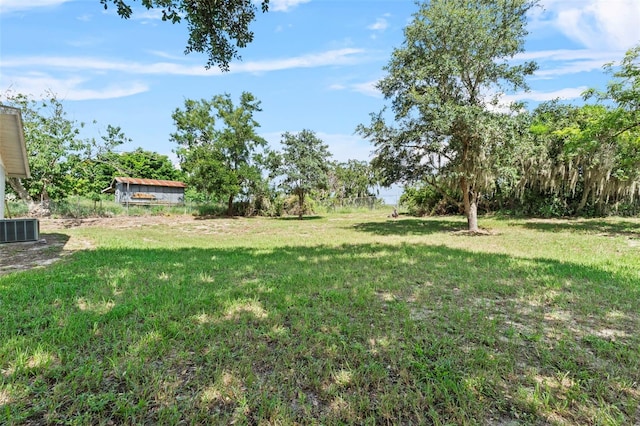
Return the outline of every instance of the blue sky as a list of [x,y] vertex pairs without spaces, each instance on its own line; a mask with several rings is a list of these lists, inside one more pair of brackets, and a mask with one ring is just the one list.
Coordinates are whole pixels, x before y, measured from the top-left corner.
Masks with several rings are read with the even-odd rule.
[[[353,133],[357,125],[369,122],[369,113],[379,111],[385,103],[373,85],[382,77],[393,48],[402,45],[404,28],[417,8],[413,0],[271,0],[270,12],[258,15],[252,26],[255,42],[240,52],[244,60],[232,63],[229,73],[205,69],[206,58],[200,54],[183,55],[188,33],[185,24],[173,25],[160,21],[160,13],[136,6],[131,20],[122,20],[112,7],[105,11],[98,0],[0,0],[0,96],[8,91],[26,93],[36,97],[49,90],[62,99],[70,118],[92,124],[87,127],[88,136],[99,136],[108,124],[120,126],[133,141],[121,150],[128,151],[139,147],[172,156],[175,146],[168,137],[175,130],[170,113],[184,105],[184,99],[209,99],[216,94],[229,93],[235,101],[243,90],[251,92],[262,102],[263,111],[256,115],[262,135],[276,147],[282,132],[311,129],[328,144],[335,160],[369,159],[373,146]],[[558,97],[579,102],[581,92],[588,87],[603,88],[609,78],[601,71],[604,63],[621,60],[625,51],[640,42],[640,0],[542,0],[542,7],[530,15],[526,51],[521,57],[536,60],[541,68],[528,80],[532,92],[510,95],[509,99],[529,101],[530,105]]]

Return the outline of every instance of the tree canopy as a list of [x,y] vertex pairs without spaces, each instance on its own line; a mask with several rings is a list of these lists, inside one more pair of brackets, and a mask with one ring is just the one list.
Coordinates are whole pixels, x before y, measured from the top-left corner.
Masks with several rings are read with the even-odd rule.
[[120,128],[108,124],[106,134],[98,139],[81,137],[80,133],[85,124],[68,118],[62,103],[54,93],[48,93],[44,99],[37,101],[23,94],[6,94],[6,103],[21,108],[25,136],[25,140],[31,171],[31,179],[9,178],[10,187],[28,204],[33,214],[47,214],[49,207],[49,201],[63,198],[72,193],[80,193],[87,182],[82,179],[84,163],[89,160],[110,151],[128,140]]
[[596,103],[577,106],[556,101],[543,103],[533,112],[530,130],[533,136],[535,150],[524,156],[519,157],[523,171],[523,180],[528,186],[560,195],[566,199],[576,196],[578,201],[571,209],[573,213],[581,213],[589,201],[593,208],[600,210],[610,201],[618,202],[624,199],[633,200],[640,192],[640,45],[629,50],[619,65],[607,64],[604,69],[613,77],[603,92],[592,89],[585,92],[585,100],[592,100]]
[[298,215],[301,220],[304,213],[305,199],[309,192],[315,189],[326,188],[328,181],[329,160],[331,156],[327,146],[312,130],[305,129],[295,134],[286,132],[281,136],[282,151],[271,164],[274,174],[282,178],[280,185],[286,191],[298,197]]
[[482,194],[494,184],[504,145],[511,143],[517,130],[509,115],[496,110],[502,92],[526,89],[525,76],[533,73],[537,66],[531,62],[512,64],[512,57],[523,51],[526,32],[526,13],[537,4],[537,0],[432,0],[422,4],[404,33],[406,37],[402,47],[395,49],[386,70],[389,74],[376,85],[390,102],[395,124],[388,124],[385,110],[373,115],[370,126],[359,125],[358,132],[373,141],[377,151],[373,163],[381,172],[386,183],[428,180],[435,185],[457,186],[461,193],[470,231],[477,231],[477,204]]
[[[162,11],[162,20],[174,23],[178,23],[185,19],[188,26],[189,36],[185,49],[185,55],[193,51],[208,54],[206,68],[216,65],[224,71],[228,71],[230,61],[234,59],[241,59],[237,48],[243,48],[253,41],[254,33],[248,28],[255,18],[258,3],[263,13],[268,10],[269,0],[263,0],[259,2],[252,0],[199,1],[189,0],[141,0],[141,4],[148,9],[158,9]],[[118,14],[123,18],[128,19],[133,13],[131,5],[136,0],[99,0],[106,10],[110,4],[115,5]]]
[[378,184],[378,178],[376,172],[368,162],[354,159],[344,162],[332,164],[329,173],[329,189],[334,197],[340,200],[352,198],[373,197],[372,188]]
[[81,166],[81,173],[77,176],[78,184],[84,184],[84,188],[80,193],[95,196],[108,187],[114,177],[120,176],[147,179],[170,180],[179,180],[183,178],[181,171],[175,168],[168,156],[139,148],[132,151],[119,153],[111,150],[84,162]]
[[[233,201],[236,196],[249,190],[253,184],[261,179],[261,172],[256,160],[257,148],[266,146],[266,141],[256,133],[259,124],[253,117],[255,113],[261,111],[259,102],[251,93],[243,92],[238,106],[234,105],[229,94],[214,96],[210,101],[202,99],[198,101],[187,99],[183,110],[177,108],[172,115],[177,131],[171,135],[171,139],[179,145],[176,151],[180,161],[182,170],[186,173],[188,181],[199,190],[211,195],[226,196],[229,216],[233,214]],[[221,125],[216,124],[217,120],[221,120]]]

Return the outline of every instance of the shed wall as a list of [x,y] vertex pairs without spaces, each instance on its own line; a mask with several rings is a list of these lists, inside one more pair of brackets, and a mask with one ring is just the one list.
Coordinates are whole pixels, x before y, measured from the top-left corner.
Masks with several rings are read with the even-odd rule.
[[180,187],[169,187],[157,186],[134,184],[130,184],[117,182],[115,190],[115,201],[124,204],[167,204],[172,205],[184,203],[184,188]]

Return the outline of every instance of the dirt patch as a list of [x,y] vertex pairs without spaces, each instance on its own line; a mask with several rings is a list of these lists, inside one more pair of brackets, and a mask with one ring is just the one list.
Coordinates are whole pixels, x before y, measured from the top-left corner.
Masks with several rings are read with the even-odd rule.
[[0,244],[0,276],[14,272],[47,266],[55,262],[72,251],[64,249],[69,240],[67,235],[56,233],[40,234],[40,240],[33,242],[29,242]]
[[63,230],[78,227],[89,227],[93,226],[117,229],[159,225],[177,225],[195,221],[193,216],[153,216],[127,217],[125,221],[121,218],[56,219],[40,218],[40,240],[32,242],[0,244],[0,276],[15,272],[47,266],[74,252],[93,248],[93,244],[89,241],[76,238],[65,234]]

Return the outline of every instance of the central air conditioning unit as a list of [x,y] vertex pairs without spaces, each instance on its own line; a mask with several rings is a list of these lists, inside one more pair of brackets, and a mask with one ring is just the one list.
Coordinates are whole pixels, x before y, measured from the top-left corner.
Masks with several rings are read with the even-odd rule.
[[25,219],[6,219],[0,220],[0,243],[22,242],[35,241],[39,240],[39,221],[36,219],[27,218]]

